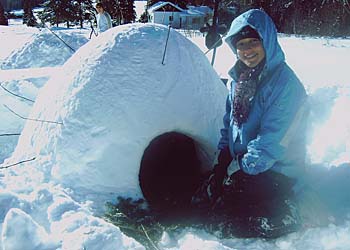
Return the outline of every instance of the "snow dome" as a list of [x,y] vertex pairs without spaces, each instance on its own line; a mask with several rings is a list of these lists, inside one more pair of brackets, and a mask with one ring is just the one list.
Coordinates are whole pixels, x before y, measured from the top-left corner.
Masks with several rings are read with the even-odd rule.
[[69,32],[69,29],[55,28],[51,32],[46,29],[38,30],[34,28],[33,34],[23,46],[21,46],[10,54],[2,64],[1,69],[12,69],[16,68],[19,69],[30,68],[51,67],[64,64],[68,58],[69,58],[73,55],[75,50],[89,41],[86,37],[84,33],[78,34]]
[[[167,40],[169,30],[165,26],[146,24],[130,24],[111,29],[84,45],[65,63],[60,71],[50,79],[40,91],[29,118],[37,121],[27,121],[12,159],[18,160],[31,159],[35,160],[22,165],[21,169],[30,173],[32,167],[40,171],[42,175],[22,182],[27,189],[30,184],[52,180],[72,189],[75,197],[79,200],[103,200],[107,197],[128,196],[137,198],[142,196],[138,178],[141,162],[147,147],[163,135],[176,134],[192,139],[202,167],[210,166],[219,137],[219,131],[222,126],[222,116],[225,111],[226,88],[211,66],[204,54],[192,43],[179,33],[171,29]],[[21,189],[19,181],[15,189]]]

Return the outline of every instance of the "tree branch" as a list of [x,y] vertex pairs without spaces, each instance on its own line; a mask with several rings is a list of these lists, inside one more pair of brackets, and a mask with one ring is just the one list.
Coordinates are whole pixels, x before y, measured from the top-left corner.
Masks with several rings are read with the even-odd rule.
[[33,159],[29,159],[25,160],[12,164],[0,167],[0,169],[5,169],[21,164],[27,162],[33,161],[37,158],[35,157],[31,158]]
[[10,93],[10,94],[23,99],[27,101],[33,102],[34,104],[34,100],[32,100],[28,98],[18,95],[12,92],[6,88],[1,84],[0,83],[0,87],[4,89],[6,92]]
[[159,249],[155,244],[151,238],[149,236],[146,230],[143,225],[144,224],[141,224],[141,228],[143,231],[146,237],[149,241],[155,250],[159,250]]
[[51,121],[36,119],[24,117],[20,115],[8,107],[7,105],[3,104],[10,112],[23,119],[28,120],[40,122],[47,123],[52,123],[62,125],[64,124],[61,122]]
[[2,136],[18,136],[21,134],[19,133],[7,133],[5,134],[0,134],[0,138]]

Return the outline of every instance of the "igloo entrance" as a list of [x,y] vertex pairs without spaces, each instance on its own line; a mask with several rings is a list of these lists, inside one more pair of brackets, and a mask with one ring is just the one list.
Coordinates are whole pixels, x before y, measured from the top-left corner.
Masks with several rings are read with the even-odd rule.
[[141,162],[139,177],[140,187],[145,198],[153,208],[162,209],[166,209],[169,213],[182,210],[188,208],[192,195],[198,187],[200,180],[200,161],[197,154],[194,140],[186,135],[176,132],[169,132],[158,136],[151,141],[145,150]]

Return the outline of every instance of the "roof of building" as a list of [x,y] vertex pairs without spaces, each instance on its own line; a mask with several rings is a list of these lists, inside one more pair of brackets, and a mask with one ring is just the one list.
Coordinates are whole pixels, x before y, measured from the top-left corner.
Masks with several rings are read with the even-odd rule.
[[170,5],[180,11],[182,15],[197,16],[201,16],[213,13],[213,11],[210,7],[206,6],[188,6],[188,9],[183,9],[175,4],[174,4],[170,2],[166,2],[160,1],[151,6],[148,10],[148,12],[152,12],[156,11],[161,8],[169,4]]
[[199,13],[208,14],[213,12],[213,11],[210,7],[206,6],[187,6],[188,10],[187,10],[188,12],[193,11],[191,12]]
[[169,4],[170,5],[182,12],[185,11],[185,10],[174,4],[170,2],[165,2],[161,1],[159,2],[158,2],[153,5],[149,8],[148,7],[148,12],[153,12]]

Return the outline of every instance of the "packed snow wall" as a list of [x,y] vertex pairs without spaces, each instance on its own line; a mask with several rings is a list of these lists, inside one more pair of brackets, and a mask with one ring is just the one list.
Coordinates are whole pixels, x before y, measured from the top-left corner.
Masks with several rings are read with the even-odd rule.
[[[45,29],[39,30],[36,28],[28,28],[27,32],[19,31],[20,27],[11,26],[7,29],[13,29],[10,33],[21,33],[21,36],[28,36],[28,41],[11,52],[13,53],[6,52],[6,42],[21,44],[21,39],[15,40],[10,38],[2,44],[2,50],[0,54],[10,54],[2,60],[0,59],[0,69],[1,86],[14,93],[16,93],[27,98],[26,100],[15,97],[7,91],[1,90],[0,95],[1,104],[4,104],[10,108],[19,112],[22,116],[27,117],[33,103],[28,99],[35,100],[38,91],[47,81],[49,77],[39,77],[35,74],[29,74],[34,71],[41,73],[40,68],[45,68],[46,75],[56,68],[62,65],[75,53],[61,41],[52,33]],[[1,120],[0,133],[5,134],[14,131],[19,132],[23,129],[25,120],[19,118],[12,113],[6,108],[0,108],[0,114]],[[57,35],[73,48],[77,49],[88,41],[86,37],[88,32],[74,32],[74,30],[66,29],[61,32],[58,28],[54,30]],[[18,141],[18,137],[12,136],[10,139],[3,136],[0,139],[1,150],[0,151],[0,164],[13,153]],[[11,77],[8,80],[7,76]]]
[[202,165],[210,165],[219,137],[219,131],[222,125],[227,90],[203,53],[192,42],[171,28],[167,45],[168,28],[164,26],[145,24],[131,24],[114,28],[102,34],[79,49],[63,66],[61,72],[53,76],[40,91],[29,118],[41,121],[27,121],[18,145],[12,158],[17,160],[35,158],[24,167],[29,171],[30,167],[38,168],[44,173],[39,181],[52,180],[72,189],[76,195],[89,200],[87,194],[98,194],[99,199],[105,195],[114,197],[118,195],[137,197],[142,197],[138,179],[140,164],[146,148],[153,139],[165,133],[174,131],[193,139]]
[[32,30],[33,34],[28,42],[11,53],[1,65],[1,69],[20,69],[29,68],[52,67],[64,64],[68,58],[69,58],[74,54],[74,50],[76,50],[89,41],[87,37],[87,33],[83,31],[79,34],[73,30],[62,28],[53,28],[51,32],[47,29],[43,29],[39,30],[34,28]]

